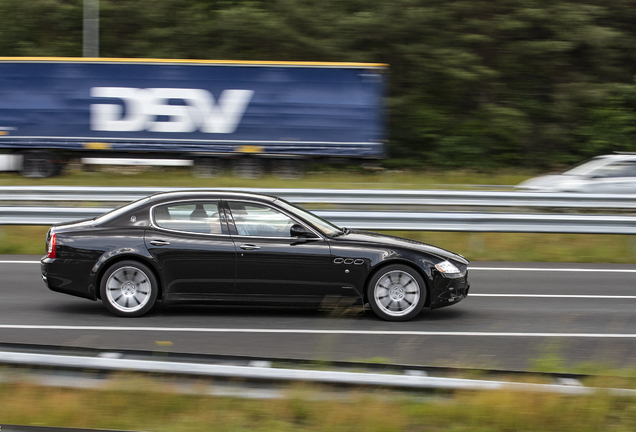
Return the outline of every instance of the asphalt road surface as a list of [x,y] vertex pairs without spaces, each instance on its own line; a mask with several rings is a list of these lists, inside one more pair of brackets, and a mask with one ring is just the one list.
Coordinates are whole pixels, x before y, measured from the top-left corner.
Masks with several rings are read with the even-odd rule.
[[158,307],[145,317],[128,319],[111,316],[101,303],[52,292],[44,286],[39,271],[39,256],[0,256],[0,343],[14,343],[95,348],[107,350],[122,349],[332,361],[378,361],[394,363],[443,366],[515,369],[532,369],[537,361],[557,354],[568,366],[588,362],[623,367],[636,365],[636,265],[472,262],[469,271],[471,290],[468,298],[456,305],[432,311],[424,311],[414,320],[403,323],[382,322],[370,312],[350,311],[341,308],[311,309],[192,306]]

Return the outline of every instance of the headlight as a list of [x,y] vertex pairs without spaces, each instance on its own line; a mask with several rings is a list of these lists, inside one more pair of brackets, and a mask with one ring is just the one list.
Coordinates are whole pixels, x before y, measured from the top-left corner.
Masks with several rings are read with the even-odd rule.
[[460,271],[457,267],[448,261],[444,261],[440,263],[435,265],[436,269],[440,271],[443,275],[452,277],[455,276],[459,275]]

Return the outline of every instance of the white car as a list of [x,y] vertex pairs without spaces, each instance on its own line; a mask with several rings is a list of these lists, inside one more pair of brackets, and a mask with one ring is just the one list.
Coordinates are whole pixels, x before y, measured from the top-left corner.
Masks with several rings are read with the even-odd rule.
[[522,182],[515,187],[519,190],[533,192],[569,192],[592,193],[615,193],[636,194],[636,153],[619,153],[608,155],[598,156],[580,164],[560,174],[539,176]]

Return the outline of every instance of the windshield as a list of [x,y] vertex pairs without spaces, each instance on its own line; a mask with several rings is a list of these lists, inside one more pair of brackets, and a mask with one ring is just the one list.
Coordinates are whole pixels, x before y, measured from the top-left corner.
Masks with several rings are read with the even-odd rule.
[[150,198],[146,197],[124,205],[109,212],[99,216],[95,218],[95,221],[101,222],[115,218],[127,212],[128,210],[146,203]]
[[573,175],[582,176],[591,175],[595,170],[608,164],[608,160],[604,158],[595,159],[595,158],[574,166],[574,167],[568,170],[563,173],[565,175]]
[[339,227],[299,207],[289,203],[279,198],[277,202],[281,207],[288,211],[301,217],[318,229],[327,236],[332,236],[340,234],[343,232]]

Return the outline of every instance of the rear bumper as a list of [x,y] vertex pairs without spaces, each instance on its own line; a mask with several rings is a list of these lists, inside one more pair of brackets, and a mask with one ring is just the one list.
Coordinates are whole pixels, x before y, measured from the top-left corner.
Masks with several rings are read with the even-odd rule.
[[41,259],[40,265],[42,278],[46,287],[53,291],[93,300],[96,300],[95,288],[85,275],[89,275],[91,267],[89,263],[85,263],[60,259],[53,259],[45,257]]

